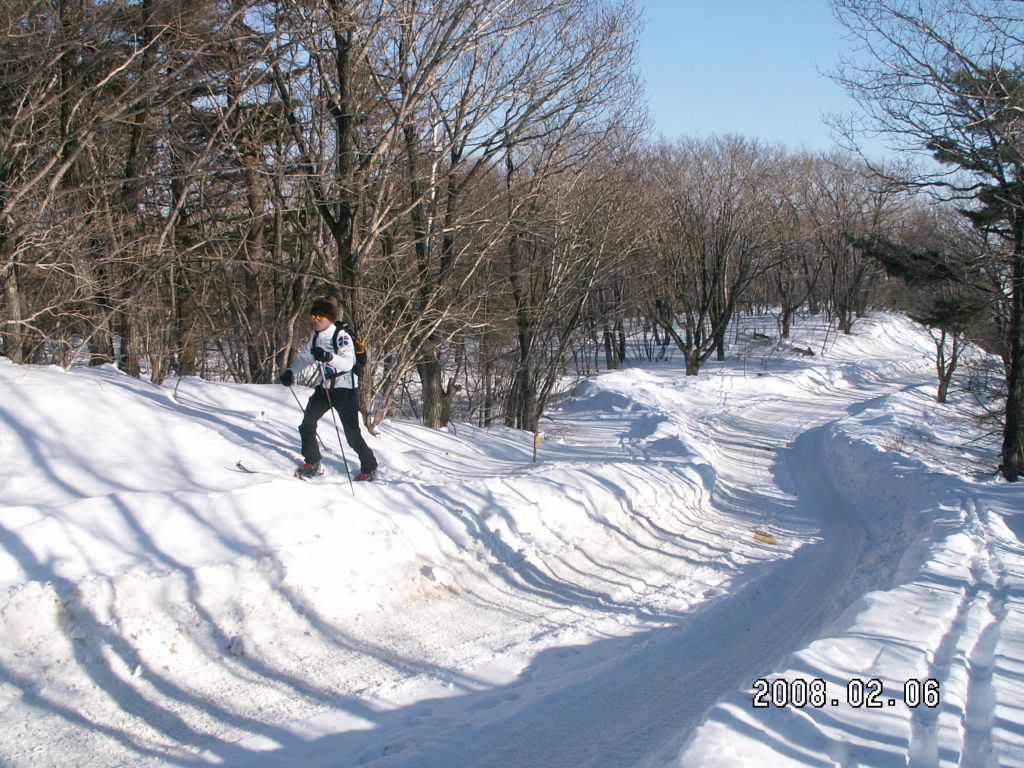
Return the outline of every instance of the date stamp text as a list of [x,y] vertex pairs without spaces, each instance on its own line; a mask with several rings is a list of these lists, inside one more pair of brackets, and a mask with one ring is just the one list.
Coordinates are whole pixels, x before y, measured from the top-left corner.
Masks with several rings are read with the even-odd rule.
[[837,707],[844,704],[854,708],[876,708],[893,707],[899,704],[912,708],[922,707],[935,708],[940,705],[940,682],[935,679],[908,679],[902,685],[902,690],[888,690],[880,679],[851,678],[841,691],[820,678],[811,679],[761,678],[753,683],[752,708],[816,708]]

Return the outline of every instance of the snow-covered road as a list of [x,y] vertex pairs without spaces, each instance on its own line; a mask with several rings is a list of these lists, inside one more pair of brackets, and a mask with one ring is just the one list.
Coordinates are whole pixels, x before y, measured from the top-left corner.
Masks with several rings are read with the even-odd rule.
[[[697,421],[714,476],[694,529],[675,534],[703,543],[752,541],[770,548],[783,539],[795,554],[746,564],[726,589],[679,616],[659,616],[664,626],[540,655],[512,684],[443,705],[421,705],[412,725],[402,723],[365,732],[350,757],[383,752],[392,744],[415,745],[402,757],[392,746],[386,765],[547,766],[554,768],[662,765],[671,762],[710,708],[728,694],[747,687],[818,636],[859,594],[883,586],[887,552],[873,548],[872,523],[847,504],[823,463],[829,422],[908,385],[905,377],[852,386],[848,381],[808,383],[799,399],[791,394],[753,398],[722,389]],[[621,446],[646,461],[659,461],[659,440],[636,439],[651,421],[672,413],[664,395],[687,384],[642,375],[638,379],[633,404],[610,419],[585,410],[559,420],[570,428],[576,446]],[[908,371],[917,384],[928,381],[918,365]],[[653,397],[645,401],[643,382],[652,384]]]

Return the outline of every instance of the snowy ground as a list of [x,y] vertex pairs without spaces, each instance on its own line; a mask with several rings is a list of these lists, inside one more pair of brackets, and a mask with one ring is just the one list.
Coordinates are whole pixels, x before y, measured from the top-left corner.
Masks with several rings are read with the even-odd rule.
[[[371,443],[383,465],[379,483],[349,486],[329,418],[320,423],[331,474],[312,483],[292,478],[300,408],[285,387],[215,384],[189,379],[159,388],[109,369],[63,371],[0,362],[0,766],[36,766],[393,766],[565,768],[583,766],[1024,766],[1024,488],[994,479],[992,448],[955,406],[935,405],[930,339],[906,320],[879,315],[856,324],[854,336],[836,338],[808,320],[792,343],[816,349],[812,359],[740,336],[732,359],[687,379],[675,362],[633,367],[583,382],[550,418],[535,463],[531,434],[459,425],[445,433],[391,420]],[[237,460],[266,474],[239,473]]]

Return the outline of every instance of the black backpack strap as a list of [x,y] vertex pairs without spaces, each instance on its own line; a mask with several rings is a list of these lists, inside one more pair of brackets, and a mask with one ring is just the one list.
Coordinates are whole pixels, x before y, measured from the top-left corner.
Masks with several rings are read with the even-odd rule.
[[332,340],[333,348],[336,355],[339,350],[337,339],[339,334],[341,330],[345,329],[345,325],[343,321],[337,320],[334,324],[335,329],[333,335]]

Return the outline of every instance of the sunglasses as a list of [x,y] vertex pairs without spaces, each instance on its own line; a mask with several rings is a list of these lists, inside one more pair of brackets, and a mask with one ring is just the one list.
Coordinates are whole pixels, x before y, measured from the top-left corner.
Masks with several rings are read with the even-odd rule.
[[322,320],[326,319],[325,316],[316,314],[311,314],[311,319],[314,321]]

